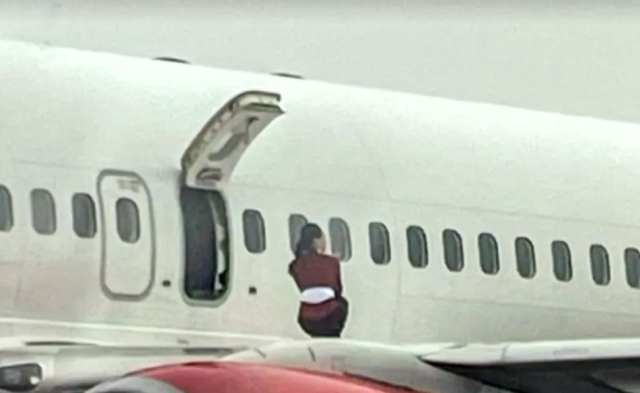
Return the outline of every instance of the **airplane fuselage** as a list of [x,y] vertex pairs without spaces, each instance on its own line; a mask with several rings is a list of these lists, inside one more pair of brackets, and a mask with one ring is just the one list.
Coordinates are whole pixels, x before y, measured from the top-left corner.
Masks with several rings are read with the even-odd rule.
[[[107,342],[249,343],[304,336],[297,324],[298,294],[287,272],[295,230],[306,220],[321,225],[334,244],[331,251],[343,255],[343,284],[351,306],[344,337],[388,343],[520,340],[634,336],[640,325],[640,311],[632,306],[640,296],[639,211],[635,207],[638,131],[633,125],[351,87],[59,49],[47,49],[7,42],[1,44],[0,131],[4,147],[0,172],[0,336],[68,337]],[[190,188],[179,158],[216,111],[241,92],[258,90],[279,93],[284,111],[238,154],[238,164],[212,187]]]

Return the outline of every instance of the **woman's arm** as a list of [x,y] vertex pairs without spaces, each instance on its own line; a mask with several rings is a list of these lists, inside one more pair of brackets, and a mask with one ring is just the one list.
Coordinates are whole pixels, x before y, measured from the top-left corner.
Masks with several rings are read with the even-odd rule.
[[336,272],[335,271],[336,281],[336,287],[335,290],[337,299],[342,297],[342,292],[341,271],[341,267],[340,262],[338,259],[334,259],[334,264]]

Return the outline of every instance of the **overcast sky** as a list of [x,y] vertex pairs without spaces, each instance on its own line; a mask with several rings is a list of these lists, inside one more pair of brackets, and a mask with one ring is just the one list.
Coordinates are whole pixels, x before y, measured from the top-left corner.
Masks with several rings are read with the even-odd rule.
[[299,73],[307,78],[407,91],[452,98],[498,103],[536,109],[640,122],[640,1],[584,1],[558,6],[552,1],[509,1],[469,0],[435,1],[391,0],[387,1],[341,0],[304,1],[282,0],[189,1],[57,0],[1,0],[0,5],[0,37],[150,57],[172,56],[185,58],[195,63],[227,68],[264,72],[283,71]]

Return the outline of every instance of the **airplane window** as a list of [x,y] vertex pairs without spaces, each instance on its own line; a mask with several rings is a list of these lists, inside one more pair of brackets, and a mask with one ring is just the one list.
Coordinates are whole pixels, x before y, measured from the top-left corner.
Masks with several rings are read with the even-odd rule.
[[566,242],[562,241],[552,241],[552,250],[554,269],[554,273],[557,279],[565,282],[570,281],[572,277],[572,273],[571,256],[569,247]]
[[633,288],[640,288],[640,251],[634,248],[628,248],[625,250],[625,254],[626,276],[628,285]]
[[536,267],[534,246],[528,238],[524,237],[517,237],[515,242],[517,269],[521,277],[529,279],[533,278],[536,273]]
[[136,243],[140,236],[140,228],[139,211],[135,202],[127,198],[120,198],[116,203],[117,225],[117,231],[122,241],[129,243]]
[[34,189],[31,193],[32,225],[35,231],[40,234],[47,235],[53,234],[56,230],[56,221],[55,202],[53,197],[49,191],[42,189]]
[[406,231],[409,263],[416,268],[425,268],[428,264],[428,251],[426,235],[421,227],[417,226],[409,226]]
[[261,253],[265,251],[266,247],[266,235],[264,221],[260,212],[255,210],[245,210],[243,213],[244,240],[247,250],[252,253]]
[[329,222],[329,232],[331,244],[331,251],[334,255],[338,255],[342,261],[348,261],[352,255],[350,233],[349,228],[346,222],[339,218],[332,218]]
[[478,238],[478,243],[481,269],[485,274],[494,275],[498,273],[499,269],[499,255],[497,242],[494,236],[488,233],[481,233]]
[[0,231],[6,232],[10,231],[13,226],[13,217],[12,200],[11,195],[8,189],[4,186],[0,186]]
[[390,263],[390,247],[389,232],[384,224],[377,222],[369,223],[369,229],[370,251],[371,257],[374,263],[382,265]]
[[608,285],[610,281],[610,271],[609,258],[607,250],[601,245],[592,245],[590,249],[591,268],[592,272],[592,277],[595,283],[599,285]]
[[93,200],[90,195],[81,193],[75,193],[72,199],[73,225],[74,232],[81,238],[93,238],[96,233],[96,221],[95,206]]
[[290,247],[292,252],[295,252],[296,247],[299,240],[302,228],[308,223],[307,219],[303,215],[297,214],[292,214],[289,218],[289,225]]
[[447,229],[443,231],[444,254],[445,258],[445,263],[448,269],[453,272],[460,272],[464,267],[464,263],[463,242],[461,237],[457,231],[451,229]]

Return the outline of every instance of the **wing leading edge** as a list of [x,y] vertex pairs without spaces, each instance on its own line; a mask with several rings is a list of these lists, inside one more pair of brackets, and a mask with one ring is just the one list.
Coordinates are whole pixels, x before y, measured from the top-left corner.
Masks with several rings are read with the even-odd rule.
[[509,343],[490,345],[470,345],[444,349],[432,354],[420,356],[422,361],[440,369],[499,388],[516,392],[537,393],[569,393],[573,392],[592,393],[603,393],[640,392],[640,339],[614,339],[610,340],[593,340],[517,343]]

